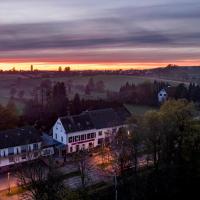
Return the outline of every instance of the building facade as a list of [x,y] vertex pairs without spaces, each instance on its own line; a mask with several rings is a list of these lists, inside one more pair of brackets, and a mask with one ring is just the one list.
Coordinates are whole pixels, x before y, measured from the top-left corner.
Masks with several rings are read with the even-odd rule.
[[23,128],[9,129],[11,130],[1,131],[0,134],[0,168],[17,164],[36,159],[42,156],[52,155],[54,152],[52,148],[46,147],[48,148],[43,148],[42,140],[41,135],[35,128],[31,127],[21,127]]
[[53,127],[53,139],[64,145],[65,145],[65,149],[67,153],[71,153],[76,152],[82,149],[90,149],[102,144],[104,142],[110,142],[119,129],[121,127],[125,126],[125,118],[129,117],[130,113],[125,109],[121,109],[120,112],[110,108],[111,109],[105,109],[89,111],[84,112],[79,115],[73,116],[69,116],[58,118],[58,119]]
[[158,101],[159,103],[163,103],[167,100],[168,96],[167,91],[164,89],[163,89],[159,91],[158,96]]

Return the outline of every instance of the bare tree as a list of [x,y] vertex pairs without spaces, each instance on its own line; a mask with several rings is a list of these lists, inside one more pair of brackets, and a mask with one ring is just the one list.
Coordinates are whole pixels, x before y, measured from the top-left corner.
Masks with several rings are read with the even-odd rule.
[[80,173],[81,183],[81,188],[84,189],[85,189],[88,184],[90,179],[89,177],[89,173],[90,167],[88,159],[89,156],[87,151],[85,150],[81,150],[75,154],[75,161],[76,161],[78,165],[78,169]]
[[53,166],[52,164],[48,165],[51,167],[48,167],[44,166],[41,162],[41,160],[37,159],[39,160],[30,161],[26,163],[23,164],[23,167],[20,167],[16,172],[16,176],[18,181],[18,185],[25,191],[21,194],[21,199],[42,200],[63,200],[66,194],[66,190],[63,183],[62,176]]
[[111,144],[112,155],[114,159],[113,166],[120,176],[124,176],[123,175],[126,169],[130,168],[132,164],[132,145],[126,128],[120,128],[116,136],[113,140]]

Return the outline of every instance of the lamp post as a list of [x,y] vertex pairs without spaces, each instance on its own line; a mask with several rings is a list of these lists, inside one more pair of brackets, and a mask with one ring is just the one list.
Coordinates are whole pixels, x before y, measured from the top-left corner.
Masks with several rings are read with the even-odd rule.
[[118,198],[117,184],[117,176],[115,171],[114,177],[115,191],[115,200],[119,199]]
[[8,192],[10,193],[11,192],[10,185],[10,172],[7,173],[8,186]]

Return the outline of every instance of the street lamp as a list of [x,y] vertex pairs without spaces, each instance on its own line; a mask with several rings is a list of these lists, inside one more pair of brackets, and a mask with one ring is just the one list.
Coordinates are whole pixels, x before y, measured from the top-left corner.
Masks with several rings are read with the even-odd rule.
[[115,190],[115,200],[119,199],[118,198],[117,184],[117,174],[115,170],[114,178]]
[[10,183],[10,172],[7,173],[8,186],[8,192],[10,193],[11,192]]

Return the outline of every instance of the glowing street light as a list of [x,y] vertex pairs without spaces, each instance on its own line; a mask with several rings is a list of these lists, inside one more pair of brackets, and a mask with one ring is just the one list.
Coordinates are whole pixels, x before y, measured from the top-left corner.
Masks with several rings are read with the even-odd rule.
[[11,192],[10,183],[10,172],[7,173],[8,186],[8,192],[10,193]]

